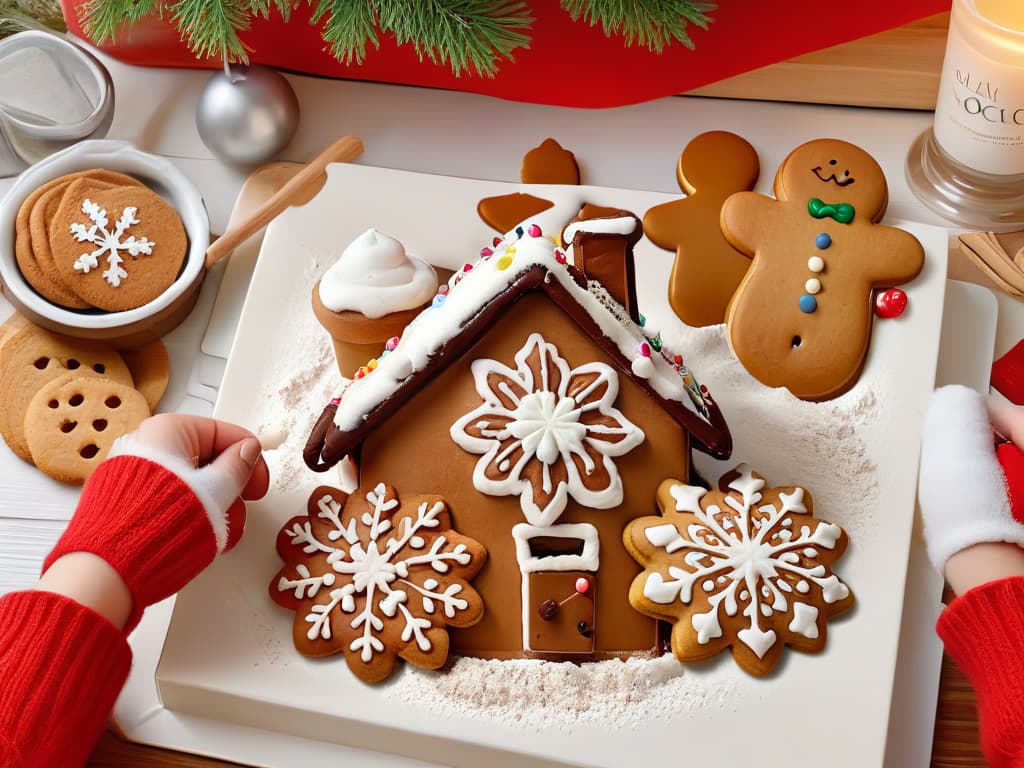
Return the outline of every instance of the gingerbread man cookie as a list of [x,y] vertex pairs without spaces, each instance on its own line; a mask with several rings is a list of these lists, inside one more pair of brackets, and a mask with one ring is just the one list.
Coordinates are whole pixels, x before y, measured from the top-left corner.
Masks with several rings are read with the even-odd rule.
[[[547,184],[580,185],[579,167],[572,152],[564,149],[553,138],[548,138],[524,156],[520,174],[521,181],[525,184]],[[501,234],[509,232],[518,224],[535,215],[552,207],[554,202],[525,193],[515,193],[482,199],[478,204],[478,214],[485,223]]]
[[823,139],[806,143],[793,151],[780,166],[774,184],[776,199],[750,192],[735,193],[724,204],[721,214],[722,232],[733,246],[752,257],[751,265],[728,307],[726,321],[731,349],[750,374],[769,387],[785,387],[801,399],[819,401],[835,398],[854,386],[864,364],[872,332],[872,290],[903,283],[917,277],[924,265],[924,250],[913,234],[879,224],[889,200],[885,177],[877,162],[866,151],[841,140]]
[[650,208],[643,218],[644,231],[650,240],[660,247],[677,253],[669,284],[669,301],[676,315],[689,326],[701,327],[724,322],[727,305],[751,263],[746,255],[736,250],[724,237],[719,225],[720,211],[725,200],[735,192],[753,190],[758,178],[760,169],[757,153],[745,139],[731,132],[711,131],[697,136],[687,144],[680,156],[677,168],[677,181],[688,197]]

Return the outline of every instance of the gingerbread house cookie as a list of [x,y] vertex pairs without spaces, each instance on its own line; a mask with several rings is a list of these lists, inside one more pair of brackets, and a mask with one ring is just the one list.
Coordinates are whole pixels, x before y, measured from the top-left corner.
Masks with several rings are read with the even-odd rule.
[[[473,582],[486,607],[480,623],[450,631],[452,653],[489,658],[602,659],[661,652],[658,622],[632,609],[627,592],[638,568],[621,541],[624,525],[649,503],[665,476],[689,476],[691,446],[723,458],[731,452],[731,438],[715,401],[656,335],[646,333],[632,299],[631,245],[639,235],[639,219],[625,211],[588,208],[570,228],[554,207],[521,225],[440,288],[436,301],[407,327],[399,342],[324,410],[307,443],[307,465],[322,472],[347,456],[358,457],[360,494],[381,480],[393,485],[399,496],[426,494],[444,497],[459,531],[487,548],[488,560]],[[589,274],[593,267],[607,285]]]

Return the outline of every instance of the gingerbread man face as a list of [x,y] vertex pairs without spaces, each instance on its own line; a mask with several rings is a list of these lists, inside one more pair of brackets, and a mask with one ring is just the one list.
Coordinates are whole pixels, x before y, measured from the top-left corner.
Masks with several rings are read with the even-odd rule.
[[878,222],[884,214],[888,200],[886,180],[880,166],[867,152],[847,142],[831,139],[822,139],[807,143],[793,151],[780,167],[773,187],[777,199],[808,202],[817,199],[828,205],[846,204],[853,207],[857,215]]
[[767,386],[784,387],[801,399],[820,401],[835,398],[855,385],[867,355],[873,323],[872,296],[874,289],[895,286],[915,278],[925,264],[922,245],[910,233],[876,223],[884,213],[888,197],[884,175],[876,162],[862,150],[844,142],[829,139],[811,142],[794,150],[781,166],[775,181],[776,199],[744,191],[727,198],[721,213],[722,232],[732,245],[752,258],[751,266],[730,302],[726,315],[729,342],[735,355],[751,375]]

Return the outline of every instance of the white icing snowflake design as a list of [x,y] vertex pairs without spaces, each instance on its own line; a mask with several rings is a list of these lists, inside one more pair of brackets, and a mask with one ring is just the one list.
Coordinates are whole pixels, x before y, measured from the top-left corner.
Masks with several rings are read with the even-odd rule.
[[554,524],[566,508],[568,496],[590,508],[609,509],[623,502],[622,482],[612,457],[623,455],[644,441],[644,432],[614,407],[618,392],[618,376],[608,364],[592,362],[571,370],[554,345],[535,332],[515,356],[516,370],[490,359],[476,359],[472,365],[476,388],[484,403],[455,422],[449,431],[454,441],[467,452],[483,455],[474,468],[473,486],[486,495],[518,495],[527,520],[538,527]]
[[139,210],[135,207],[125,207],[112,232],[108,228],[109,221],[107,211],[89,199],[84,199],[81,210],[92,221],[90,226],[79,223],[71,223],[70,232],[78,243],[88,242],[98,247],[94,251],[80,255],[74,263],[74,269],[85,274],[99,267],[99,260],[105,253],[108,266],[101,274],[109,285],[116,288],[129,275],[123,266],[122,251],[133,258],[143,255],[151,255],[154,242],[145,237],[137,239],[133,234],[122,240],[126,232],[134,225],[141,223],[137,216]]
[[[667,480],[658,499],[664,501],[666,487],[675,507],[664,511],[662,517],[645,517],[632,522],[628,529],[631,552],[648,569],[638,577],[644,598],[637,607],[649,615],[677,619],[673,635],[673,650],[682,661],[704,658],[731,644],[738,662],[747,670],[762,675],[776,663],[782,651],[779,641],[807,651],[818,650],[824,645],[825,619],[849,608],[854,600],[849,588],[829,569],[847,547],[845,534],[839,526],[816,519],[807,511],[810,500],[802,488],[765,489],[765,480],[744,465],[723,477],[721,491],[712,491]],[[736,616],[744,617],[734,638],[729,636]]]
[[[482,601],[468,582],[481,568],[487,553],[480,544],[451,530],[446,504],[437,497],[420,497],[407,512],[390,486],[380,483],[360,499],[323,487],[316,490],[310,500],[310,514],[288,521],[278,539],[278,551],[287,563],[271,586],[271,594],[278,603],[297,611],[296,623],[302,622],[306,640],[319,646],[313,655],[344,651],[351,669],[369,683],[386,677],[394,667],[397,655],[421,666],[437,667],[445,661],[447,646],[446,626],[470,626],[482,616]],[[445,652],[438,658],[434,651],[441,644]]]

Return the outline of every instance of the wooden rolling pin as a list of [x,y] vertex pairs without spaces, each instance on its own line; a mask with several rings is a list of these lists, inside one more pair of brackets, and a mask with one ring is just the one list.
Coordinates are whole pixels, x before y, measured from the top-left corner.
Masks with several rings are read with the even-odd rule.
[[326,167],[329,163],[353,161],[363,152],[363,144],[358,137],[347,135],[337,140],[319,154],[277,192],[251,214],[231,228],[209,246],[206,252],[205,265],[208,269],[232,252],[252,235],[264,227],[274,218],[291,205],[310,200],[326,181]]

